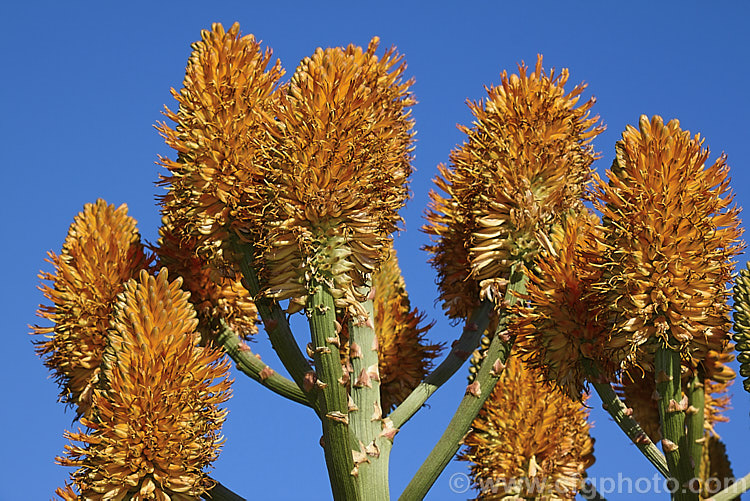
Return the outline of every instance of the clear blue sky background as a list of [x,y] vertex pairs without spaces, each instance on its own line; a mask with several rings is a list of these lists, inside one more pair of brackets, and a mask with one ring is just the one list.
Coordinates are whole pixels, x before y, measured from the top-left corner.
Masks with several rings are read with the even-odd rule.
[[[34,313],[42,298],[36,276],[49,249],[58,251],[74,214],[99,196],[114,204],[127,203],[144,237],[154,242],[160,216],[154,203],[157,154],[172,155],[153,128],[164,104],[174,107],[169,88],[180,87],[191,43],[213,22],[240,22],[244,33],[253,33],[272,49],[290,75],[299,60],[319,46],[365,45],[374,34],[406,55],[419,104],[414,109],[418,138],[411,200],[405,210],[406,230],[398,237],[397,247],[413,302],[438,322],[431,335],[435,341],[450,341],[459,333],[446,322],[435,300],[434,274],[420,248],[427,241],[419,229],[436,167],[463,138],[454,125],[471,121],[465,101],[483,98],[485,85],[497,83],[502,69],[514,70],[521,59],[533,64],[537,53],[544,53],[546,67],[570,67],[571,84],[586,81],[598,101],[594,109],[608,126],[594,144],[603,157],[596,165],[601,171],[611,163],[615,142],[627,124],[637,124],[640,113],[680,119],[683,127],[706,137],[714,156],[727,152],[739,204],[748,206],[748,146],[750,13],[746,2],[521,2],[464,0],[447,2],[191,2],[3,2],[0,11],[3,54],[0,72],[0,137],[4,191],[1,203],[3,230],[2,260],[5,264],[1,304],[6,344],[0,355],[5,399],[0,414],[4,431],[0,470],[0,500],[48,499],[69,473],[53,461],[63,450],[62,430],[70,428],[73,415],[56,402],[57,388],[33,351],[27,325],[36,321]],[[318,424],[310,411],[284,401],[238,374],[225,433],[227,442],[213,475],[249,499],[330,499]],[[394,497],[399,494],[449,420],[466,384],[461,374],[442,389],[398,435],[392,461],[391,485]],[[588,472],[592,477],[654,477],[650,467],[593,400],[597,462]],[[735,383],[731,423],[719,425],[738,476],[750,472],[748,395]],[[472,495],[451,493],[448,482],[451,473],[467,471],[464,463],[452,462],[427,499],[464,499]],[[274,358],[261,335],[255,347],[268,361]]]

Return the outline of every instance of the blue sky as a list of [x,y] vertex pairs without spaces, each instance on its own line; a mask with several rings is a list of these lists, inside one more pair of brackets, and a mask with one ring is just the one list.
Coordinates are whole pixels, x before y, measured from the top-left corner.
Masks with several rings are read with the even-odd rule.
[[[750,101],[748,96],[750,31],[746,27],[750,9],[745,2],[468,2],[189,2],[4,2],[0,8],[3,55],[0,85],[0,139],[6,188],[0,204],[5,231],[2,259],[6,264],[1,305],[7,343],[0,356],[6,398],[0,418],[6,431],[0,463],[3,481],[0,499],[48,499],[69,473],[53,461],[64,449],[63,429],[70,429],[74,415],[56,402],[57,387],[35,355],[27,332],[42,297],[36,276],[48,250],[59,250],[72,218],[85,204],[101,197],[114,204],[126,203],[144,238],[154,242],[160,218],[154,202],[157,154],[171,155],[153,126],[165,104],[175,107],[168,89],[180,87],[191,43],[213,22],[240,22],[243,33],[254,33],[282,62],[289,76],[299,60],[319,47],[366,43],[376,34],[383,48],[394,44],[407,58],[409,75],[415,77],[417,146],[411,199],[403,214],[407,222],[396,243],[412,302],[437,322],[430,337],[447,342],[458,336],[435,303],[434,274],[421,247],[427,239],[419,230],[437,164],[447,161],[450,150],[464,139],[455,124],[471,122],[465,101],[484,98],[484,85],[499,83],[501,70],[514,71],[521,59],[533,65],[537,53],[543,53],[545,67],[570,68],[570,85],[584,81],[608,130],[595,140],[600,172],[612,162],[614,144],[627,124],[637,124],[640,113],[680,119],[682,127],[705,137],[714,158],[723,151],[728,154],[738,205],[750,205],[743,188],[750,182],[748,144]],[[238,374],[225,433],[227,443],[212,475],[240,494],[253,499],[330,499],[318,423],[311,412],[279,398]],[[398,435],[392,458],[391,489],[396,498],[446,426],[463,392],[465,381],[459,372]],[[653,470],[595,403],[592,413],[597,461],[588,474],[596,478],[653,478]],[[750,471],[746,444],[750,438],[749,397],[737,383],[729,423],[716,427],[724,438],[737,476]],[[449,476],[466,471],[464,463],[452,462],[427,499],[465,499],[472,495],[451,492]],[[273,360],[267,341],[261,336],[253,348]]]

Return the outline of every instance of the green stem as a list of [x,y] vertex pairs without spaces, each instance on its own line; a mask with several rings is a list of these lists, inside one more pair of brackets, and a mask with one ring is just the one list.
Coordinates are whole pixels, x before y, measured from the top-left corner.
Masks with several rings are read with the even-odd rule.
[[700,478],[700,468],[702,457],[704,440],[704,422],[705,400],[704,384],[700,375],[696,372],[688,383],[688,400],[689,406],[686,412],[687,418],[687,440],[690,458],[693,465],[693,478]]
[[363,501],[385,501],[389,500],[388,475],[388,464],[390,447],[383,448],[384,442],[390,445],[390,441],[380,439],[379,434],[381,430],[382,417],[378,352],[376,332],[374,326],[374,309],[372,300],[368,300],[362,304],[368,316],[365,323],[349,322],[350,344],[349,354],[352,366],[350,380],[352,400],[356,408],[349,413],[350,425],[355,436],[366,442],[364,448],[368,462],[359,465],[359,474],[356,481]]
[[206,500],[217,501],[247,501],[242,497],[230,490],[214,479],[215,484],[214,487],[202,495],[201,497]]
[[750,473],[738,480],[733,484],[725,489],[714,495],[707,501],[729,501],[738,498],[743,493],[750,490]]
[[306,394],[292,381],[274,371],[251,352],[249,348],[229,326],[222,320],[220,326],[220,331],[217,338],[218,344],[222,346],[235,363],[239,370],[272,391],[291,400],[310,407],[312,403]]
[[309,295],[306,312],[308,316],[311,334],[313,356],[315,363],[318,391],[318,403],[322,420],[324,452],[334,498],[338,501],[356,501],[360,499],[355,482],[355,467],[350,439],[347,384],[344,378],[338,346],[339,337],[335,327],[336,321],[334,298],[323,285],[315,285]]
[[493,304],[485,299],[472,314],[459,339],[454,343],[450,352],[446,357],[409,395],[397,408],[392,411],[389,418],[397,430],[404,424],[420,409],[434,392],[451,377],[464,363],[470,355],[479,345],[482,335],[488,326],[493,308]]
[[261,289],[255,269],[252,267],[253,249],[251,245],[237,242],[234,249],[242,256],[239,262],[243,277],[243,285],[249,291],[264,324],[271,343],[279,358],[299,388],[305,388],[304,383],[305,376],[311,369],[307,359],[300,349],[292,333],[285,315],[278,303],[259,294]]
[[662,445],[671,475],[677,480],[679,487],[673,497],[679,500],[698,500],[697,493],[689,493],[689,483],[693,476],[693,468],[690,462],[690,449],[687,439],[685,427],[685,410],[687,406],[687,398],[683,399],[681,384],[681,366],[679,354],[668,347],[660,346],[656,351],[655,359],[656,377],[656,389],[659,396],[658,404],[662,430],[664,438]]
[[666,459],[637,422],[630,416],[631,412],[623,402],[617,396],[610,383],[601,380],[600,372],[593,364],[589,364],[587,368],[589,379],[592,383],[603,404],[603,408],[607,411],[616,423],[665,478],[670,478],[670,473]]
[[[505,329],[510,312],[504,308],[501,312],[500,322],[482,362],[474,382],[467,388],[467,392],[442,436],[398,499],[405,500],[423,499],[429,490],[460,447],[461,442],[470,428],[473,421],[492,392],[499,378],[501,370],[510,352],[512,342],[504,341]],[[511,271],[509,283],[504,302],[509,306],[517,301],[516,293],[525,293],[526,275],[515,265]]]

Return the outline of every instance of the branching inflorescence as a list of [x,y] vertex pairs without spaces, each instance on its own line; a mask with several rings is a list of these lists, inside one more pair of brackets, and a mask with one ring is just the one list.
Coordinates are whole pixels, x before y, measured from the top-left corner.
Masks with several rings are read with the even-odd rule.
[[[750,275],[744,269],[735,286],[735,347],[730,343],[729,290],[742,232],[723,154],[711,166],[702,139],[657,116],[625,129],[606,182],[595,174],[593,140],[605,129],[591,112],[595,99],[582,100],[585,84],[566,91],[569,70],[545,72],[539,55],[533,70],[520,63],[517,74],[502,73],[500,85],[488,87],[486,100],[469,104],[474,124],[460,127],[467,138],[438,169],[424,227],[443,307],[452,322],[467,322],[444,361],[432,367],[444,346],[428,342],[426,315],[410,304],[392,240],[407,199],[415,133],[410,111],[415,102],[403,57],[392,48],[378,54],[379,38],[373,38],[365,49],[354,45],[321,49],[301,61],[287,83],[280,63],[253,36],[215,23],[192,47],[182,89],[172,91],[178,105],[157,128],[177,156],[160,158],[162,223],[157,244],[144,245],[126,207],[88,203],[72,223],[60,254],[49,253],[54,271],[41,273],[43,294],[51,302],[38,310],[53,326],[35,326],[37,351],[61,387],[60,400],[74,406],[84,430],[65,433],[71,442],[57,461],[74,469],[70,482],[55,492],[64,499],[242,499],[207,475],[220,450],[230,384],[228,355],[244,373],[280,395],[310,408],[322,423],[322,445],[335,500],[388,500],[388,459],[400,428],[470,356],[470,384],[447,428],[401,497],[422,499],[453,456],[469,462],[472,481],[482,499],[572,499],[581,490],[594,456],[586,405],[592,385],[614,419],[660,473],[678,481],[677,499],[728,498],[750,485],[748,478],[721,494],[707,480],[731,476],[731,467],[715,425],[727,420],[728,388],[737,374],[728,366],[735,348],[749,387]],[[245,343],[262,322],[289,378],[259,360]],[[308,317],[311,342],[301,349],[285,315],[301,311]]]

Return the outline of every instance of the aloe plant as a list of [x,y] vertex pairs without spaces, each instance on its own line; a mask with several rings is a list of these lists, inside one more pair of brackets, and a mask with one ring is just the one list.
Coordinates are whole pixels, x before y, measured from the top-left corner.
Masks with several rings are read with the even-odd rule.
[[[592,386],[608,412],[659,473],[676,485],[674,499],[729,499],[750,488],[750,476],[717,493],[707,480],[728,471],[728,460],[712,427],[727,404],[726,387],[736,375],[725,363],[731,358],[729,289],[741,231],[723,156],[707,167],[709,150],[674,121],[645,117],[624,132],[606,182],[593,171],[593,141],[605,127],[591,113],[595,100],[581,101],[584,84],[567,91],[568,71],[546,73],[540,56],[532,70],[522,64],[470,108],[474,118],[464,141],[439,170],[424,227],[445,313],[463,328],[439,364],[434,365],[444,347],[425,339],[431,325],[409,302],[392,243],[407,196],[415,133],[410,108],[415,102],[403,57],[392,48],[379,55],[377,37],[369,45],[319,49],[301,62],[287,83],[280,83],[284,70],[252,36],[214,24],[193,46],[182,89],[173,93],[178,105],[157,128],[176,156],[159,160],[168,173],[160,181],[167,191],[158,201],[163,218],[159,242],[145,247],[127,210],[96,201],[77,217],[42,289],[50,302],[39,311],[53,326],[36,326],[38,352],[59,381],[63,401],[74,406],[87,432],[74,433],[59,463],[77,468],[58,494],[65,499],[243,499],[205,472],[221,449],[220,430],[230,392],[225,353],[242,373],[281,397],[310,408],[317,420],[334,500],[390,500],[389,459],[408,423],[435,392],[470,360],[466,390],[454,416],[399,499],[422,499],[454,456],[469,462],[472,483],[485,499],[568,499],[581,493],[601,499],[586,482],[586,470],[595,460],[585,404]],[[747,272],[743,272],[735,291],[736,346],[747,378]],[[246,342],[263,327],[279,359],[269,364],[257,357]],[[310,343],[300,347],[287,318],[298,311],[308,318]]]

